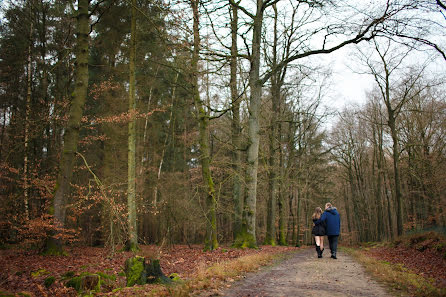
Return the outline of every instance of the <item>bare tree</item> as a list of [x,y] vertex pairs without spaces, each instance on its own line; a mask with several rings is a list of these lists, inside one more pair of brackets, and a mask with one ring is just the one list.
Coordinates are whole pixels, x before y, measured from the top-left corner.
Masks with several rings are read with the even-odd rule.
[[[255,12],[251,12],[248,7],[242,6],[231,0],[231,4],[237,6],[251,21],[252,38],[250,43],[248,59],[250,63],[249,82],[250,93],[249,104],[247,167],[247,202],[244,207],[244,215],[245,233],[236,240],[236,246],[256,247],[256,234],[255,229],[258,161],[259,145],[259,110],[262,94],[262,86],[278,71],[294,61],[318,54],[328,54],[350,44],[355,44],[372,39],[383,30],[383,24],[395,17],[407,7],[393,4],[388,2],[364,17],[359,25],[353,25],[346,20],[343,24],[334,24],[308,31],[307,35],[303,34],[302,39],[296,39],[296,43],[291,46],[291,54],[281,61],[277,63],[275,67],[262,75],[260,74],[261,46],[262,29],[265,11],[280,1],[262,0],[256,0]],[[316,9],[325,7],[318,1],[298,1],[308,7],[310,12],[308,16],[310,20],[312,13],[319,16]],[[324,31],[322,45],[318,48],[311,47],[308,43],[312,36]],[[337,41],[344,36],[344,40]],[[327,6],[332,5],[328,2]]]

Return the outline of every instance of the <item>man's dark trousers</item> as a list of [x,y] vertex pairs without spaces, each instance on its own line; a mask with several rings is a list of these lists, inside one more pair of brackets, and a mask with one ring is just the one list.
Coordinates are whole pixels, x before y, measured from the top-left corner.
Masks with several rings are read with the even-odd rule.
[[328,235],[329,245],[331,252],[332,256],[336,257],[337,247],[338,243],[338,239],[339,235]]

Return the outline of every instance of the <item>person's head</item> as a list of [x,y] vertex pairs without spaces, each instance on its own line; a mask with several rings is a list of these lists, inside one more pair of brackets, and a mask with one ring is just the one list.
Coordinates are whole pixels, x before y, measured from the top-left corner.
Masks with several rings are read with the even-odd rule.
[[332,206],[332,204],[328,202],[325,204],[325,209],[331,208]]
[[313,219],[319,219],[321,217],[322,213],[322,209],[320,207],[316,207],[315,210],[315,211],[312,216]]

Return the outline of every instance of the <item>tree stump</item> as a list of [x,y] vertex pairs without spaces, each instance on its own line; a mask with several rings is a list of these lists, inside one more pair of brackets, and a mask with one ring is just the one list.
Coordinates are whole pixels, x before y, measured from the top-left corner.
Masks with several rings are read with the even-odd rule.
[[92,291],[96,291],[96,292],[100,291],[101,285],[101,277],[97,274],[92,274],[86,273],[86,274],[79,276],[74,277],[69,280],[65,285],[66,287],[70,287],[74,288],[77,292]]
[[164,275],[161,269],[159,259],[149,259],[148,263],[146,263],[146,258],[140,256],[136,256],[130,258],[126,260],[125,265],[125,273],[127,281],[127,286],[132,286],[136,284],[143,285],[149,283],[162,283],[166,284],[172,282],[172,280]]

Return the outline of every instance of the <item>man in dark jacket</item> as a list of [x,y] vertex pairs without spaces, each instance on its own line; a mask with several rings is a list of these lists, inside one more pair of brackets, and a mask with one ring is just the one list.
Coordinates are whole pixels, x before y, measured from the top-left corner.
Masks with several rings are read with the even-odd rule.
[[324,221],[326,224],[326,235],[328,236],[329,244],[331,252],[331,258],[337,259],[336,255],[337,249],[338,239],[340,232],[340,216],[336,208],[331,205],[331,203],[326,203],[325,207],[325,211],[322,215],[319,220],[315,222],[316,225]]

